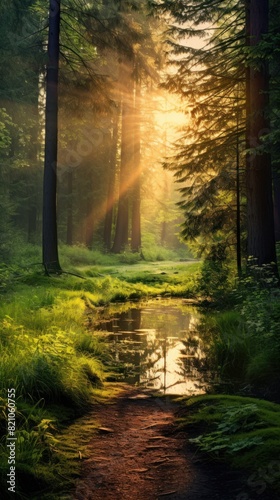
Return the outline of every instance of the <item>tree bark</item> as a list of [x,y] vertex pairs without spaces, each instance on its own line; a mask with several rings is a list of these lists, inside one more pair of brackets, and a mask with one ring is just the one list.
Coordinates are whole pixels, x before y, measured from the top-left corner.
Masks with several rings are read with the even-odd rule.
[[113,214],[115,198],[115,182],[116,162],[117,158],[118,136],[118,113],[113,119],[113,125],[110,150],[109,171],[108,188],[106,206],[106,211],[104,225],[104,242],[106,250],[110,251],[111,247],[112,224],[113,222]]
[[273,197],[274,215],[275,237],[275,241],[280,241],[280,173],[277,165],[275,167],[272,172],[273,184]]
[[[254,258],[257,265],[276,263],[272,190],[272,183],[271,162],[269,153],[258,148],[261,135],[266,133],[269,127],[268,112],[268,100],[269,80],[268,65],[266,61],[260,60],[258,67],[250,65],[247,81],[248,112],[247,121],[248,125],[247,134],[248,145],[251,151],[247,154],[246,167],[247,201],[248,234],[247,247],[248,256]],[[249,5],[250,10],[248,15],[249,31],[249,43],[252,48],[259,43],[262,35],[268,31],[268,12],[269,4],[268,0],[250,0]]]
[[57,180],[57,154],[58,132],[58,81],[59,59],[59,42],[60,20],[60,0],[50,0],[49,15],[48,54],[46,81],[46,112],[45,135],[45,156],[44,173],[43,196],[43,263],[47,273],[57,273],[61,272],[58,255],[57,220],[56,202]]
[[139,252],[141,248],[141,147],[140,124],[140,111],[141,89],[141,85],[139,75],[136,75],[136,90],[135,95],[134,118],[134,147],[133,170],[132,174],[134,178],[132,193],[132,212],[131,245],[131,250],[134,252]]
[[278,168],[276,167],[273,171],[273,183],[274,205],[274,211],[275,233],[275,238],[278,243],[280,240],[280,173]]
[[240,156],[239,133],[239,125],[240,119],[238,105],[238,101],[239,93],[238,91],[237,98],[237,105],[236,128],[237,135],[236,144],[236,259],[238,276],[241,277],[242,269],[241,241],[241,214],[240,191]]

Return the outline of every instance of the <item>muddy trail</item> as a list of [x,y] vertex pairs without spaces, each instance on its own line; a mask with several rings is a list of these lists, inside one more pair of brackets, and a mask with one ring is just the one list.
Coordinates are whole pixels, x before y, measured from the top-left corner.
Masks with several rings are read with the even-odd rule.
[[238,471],[232,471],[224,465],[216,464],[198,454],[188,441],[190,435],[177,429],[174,422],[178,416],[179,406],[170,398],[153,398],[146,392],[127,387],[111,404],[98,404],[90,417],[98,421],[99,429],[89,443],[88,458],[84,460],[81,477],[71,498],[75,500],[159,500],[163,499],[176,500],[216,500],[252,500],[256,498],[263,500],[277,499],[265,490],[261,495],[249,488],[247,477],[243,477]]

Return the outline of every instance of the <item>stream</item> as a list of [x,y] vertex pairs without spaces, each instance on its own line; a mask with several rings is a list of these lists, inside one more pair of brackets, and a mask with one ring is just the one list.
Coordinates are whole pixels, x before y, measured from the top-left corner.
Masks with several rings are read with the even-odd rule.
[[153,389],[166,394],[188,395],[205,393],[210,386],[213,375],[207,363],[205,340],[201,338],[195,328],[199,318],[199,312],[193,307],[184,303],[184,299],[159,299],[136,303],[115,305],[104,310],[95,329],[103,333],[108,341],[115,366],[120,368],[123,374],[122,380],[130,384],[145,388]]

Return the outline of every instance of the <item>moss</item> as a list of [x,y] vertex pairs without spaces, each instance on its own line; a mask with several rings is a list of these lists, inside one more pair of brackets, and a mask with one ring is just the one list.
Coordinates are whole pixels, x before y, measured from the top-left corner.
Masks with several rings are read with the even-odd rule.
[[[196,445],[203,451],[210,454],[212,458],[229,462],[232,466],[241,468],[252,474],[260,470],[266,471],[274,463],[278,463],[280,452],[280,405],[255,398],[223,395],[213,395],[209,396],[201,396],[185,399],[181,397],[180,402],[186,413],[176,422],[180,428],[187,428],[191,426],[197,435],[192,441]],[[271,486],[280,494],[280,472],[278,466],[278,475],[271,476]]]

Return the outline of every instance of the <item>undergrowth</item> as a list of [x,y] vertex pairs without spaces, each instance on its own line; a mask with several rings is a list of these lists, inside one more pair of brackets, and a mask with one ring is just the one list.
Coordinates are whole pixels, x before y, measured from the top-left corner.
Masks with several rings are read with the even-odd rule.
[[210,344],[209,356],[216,367],[222,379],[235,381],[251,387],[251,391],[260,391],[264,394],[277,397],[280,385],[280,366],[278,361],[280,356],[279,326],[280,322],[280,290],[273,282],[274,277],[264,269],[260,280],[256,281],[251,275],[239,281],[234,296],[232,310],[205,314],[198,328],[211,339]]
[[[280,406],[277,404],[253,398],[234,396],[201,396],[180,400],[185,409],[185,415],[178,422],[179,428],[187,428],[191,426],[199,435],[189,440],[203,452],[211,455],[212,459],[226,461],[235,467],[242,468],[252,475],[258,475],[259,480],[263,480],[262,473],[266,473],[266,481],[280,494],[280,469],[279,465],[280,443]],[[267,470],[270,470],[270,478],[267,477]]]

